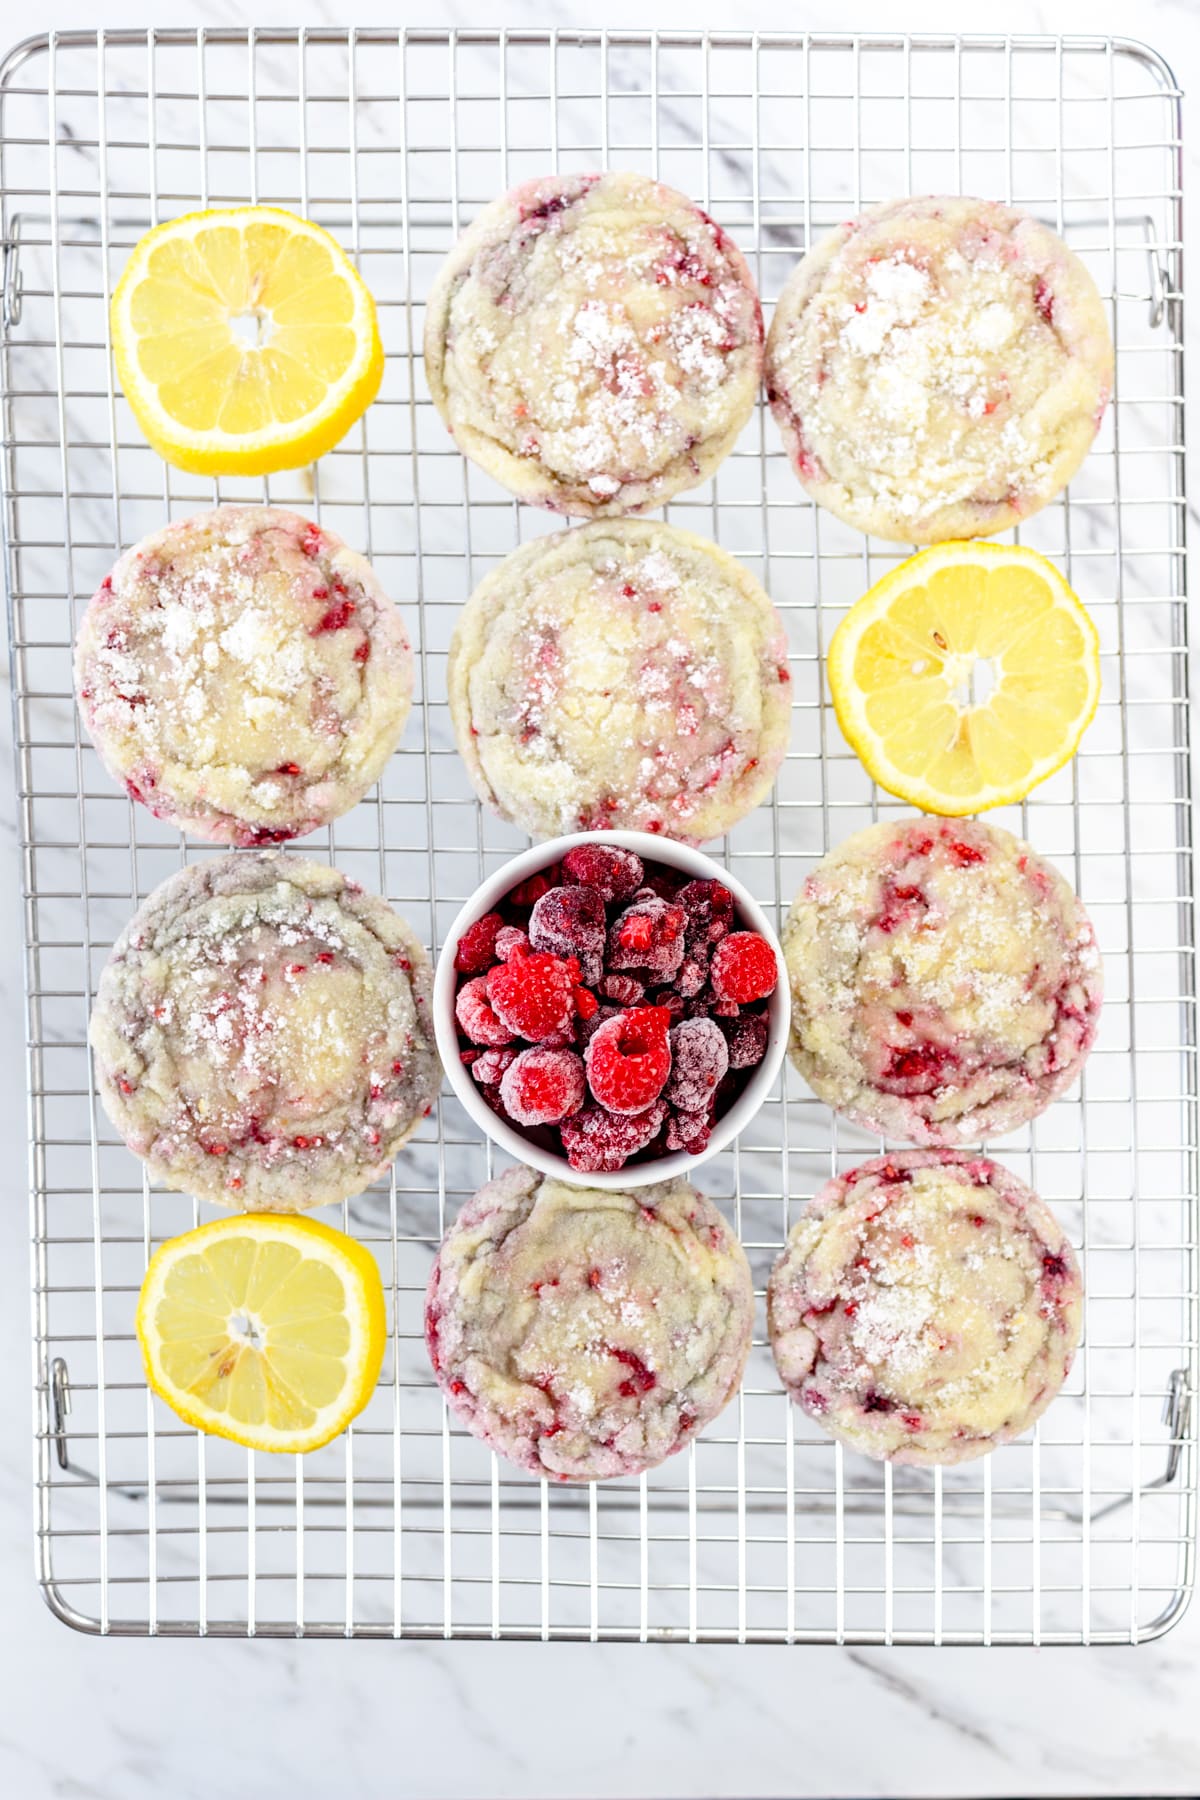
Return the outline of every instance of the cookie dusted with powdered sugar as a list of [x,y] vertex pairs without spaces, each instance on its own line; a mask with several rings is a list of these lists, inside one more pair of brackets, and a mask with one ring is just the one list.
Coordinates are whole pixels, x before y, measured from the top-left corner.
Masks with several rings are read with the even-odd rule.
[[380,587],[368,562],[332,533],[283,508],[224,506],[168,526],[125,552],[91,601],[81,623],[75,654],[76,686],[82,716],[108,772],[158,817],[208,841],[251,846],[283,841],[313,831],[349,810],[375,782],[399,740],[411,705],[412,656],[399,612]]
[[754,1301],[746,1254],[715,1206],[681,1179],[623,1193],[569,1186],[518,1164],[477,1192],[445,1236],[431,1274],[426,1301],[426,1340],[436,1378],[450,1405],[475,1436],[523,1468],[561,1481],[639,1475],[683,1447],[727,1405],[739,1386],[751,1345]]
[[796,897],[782,940],[793,995],[791,1058],[819,1098],[854,1120],[889,1137],[930,1145],[954,1145],[1013,1130],[1042,1112],[1078,1076],[1095,1038],[1102,997],[1102,969],[1091,921],[1066,881],[1023,842],[998,827],[920,817],[874,826],[851,837],[817,865]]
[[565,513],[608,516],[656,506],[708,478],[732,448],[757,399],[763,359],[763,316],[746,261],[727,233],[681,193],[634,173],[548,176],[524,183],[487,206],[454,247],[435,282],[426,308],[425,367],[434,402],[461,450],[521,499]]
[[302,1211],[352,1197],[383,1171],[431,1106],[441,1078],[430,1014],[431,980],[428,958],[405,920],[329,866],[264,851],[216,858],[181,870],[152,893],[119,938],[100,979],[90,1031],[102,1101],[123,1139],[165,1186],[248,1211]]
[[772,1272],[768,1287],[768,1331],[779,1374],[793,1400],[835,1437],[866,1455],[903,1464],[953,1464],[977,1458],[1029,1429],[1064,1385],[1081,1334],[1083,1303],[1081,1276],[1071,1247],[1049,1209],[1016,1177],[987,1158],[927,1150],[871,1161],[828,1183],[805,1208]]
[[625,520],[592,524],[523,545],[486,576],[463,610],[450,650],[448,677],[450,709],[460,751],[479,795],[496,811],[536,837],[590,829],[640,829],[697,842],[725,832],[766,797],[786,750],[791,696],[783,628],[765,591],[741,565],[709,541],[660,523]]
[[1044,506],[1072,478],[1093,442],[1113,387],[1113,346],[1104,308],[1086,267],[1048,227],[1009,206],[972,198],[924,197],[887,202],[840,226],[803,258],[780,295],[768,341],[765,369],[770,403],[798,477],[817,502],[863,532],[888,539],[924,544],[1001,532]]

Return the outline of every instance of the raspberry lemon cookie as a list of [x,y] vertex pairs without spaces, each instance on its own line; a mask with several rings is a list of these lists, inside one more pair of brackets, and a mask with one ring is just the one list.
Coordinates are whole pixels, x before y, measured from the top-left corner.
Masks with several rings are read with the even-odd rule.
[[656,522],[628,520],[594,523],[522,546],[485,577],[461,615],[450,650],[447,687],[458,744],[477,792],[495,811],[537,837],[588,829],[637,828],[696,842],[724,832],[764,799],[786,751],[791,697],[783,628],[763,588],[731,557],[698,536]]
[[1084,265],[1048,227],[1009,207],[978,199],[925,197],[886,203],[839,227],[802,259],[780,296],[768,341],[766,367],[769,400],[798,477],[819,503],[864,532],[889,539],[925,544],[1000,532],[1044,506],[1073,476],[1093,442],[1113,385],[1113,346],[1102,302]]
[[413,660],[398,610],[383,593],[368,562],[331,533],[282,508],[225,506],[169,526],[125,552],[92,600],[81,623],[75,659],[78,702],[99,754],[110,773],[157,816],[200,838],[241,845],[273,843],[307,833],[348,811],[377,779],[401,735],[410,706]]
[[634,173],[549,176],[524,183],[488,206],[460,239],[436,279],[426,310],[425,367],[433,399],[461,450],[522,499],[560,511],[587,515],[618,514],[656,505],[708,478],[732,447],[755,404],[762,370],[763,315],[745,259],[726,233],[684,195]]
[[841,1441],[870,1456],[908,1464],[952,1464],[976,1458],[1027,1430],[1058,1393],[1070,1369],[1082,1324],[1082,1283],[1071,1247],[1047,1207],[1015,1176],[985,1158],[927,1150],[869,1162],[828,1183],[805,1208],[772,1272],[768,1288],[768,1331],[778,1371],[793,1400]]
[[430,1020],[430,963],[408,925],[384,903],[329,867],[267,851],[212,859],[180,871],[152,893],[118,940],[101,977],[90,1032],[104,1106],[125,1141],[164,1185],[247,1211],[303,1211],[355,1195],[386,1167],[430,1107],[441,1077]]
[[681,1448],[727,1405],[739,1385],[751,1345],[753,1284],[744,1252],[713,1204],[681,1180],[622,1193],[576,1188],[518,1165],[485,1186],[469,1201],[445,1237],[431,1273],[426,1304],[426,1339],[437,1382],[472,1433],[526,1470],[562,1481],[638,1475]]
[[873,826],[850,838],[817,865],[795,900],[782,941],[794,998],[790,1055],[819,1098],[873,1131],[922,1144],[951,1145],[1013,1130],[1038,1114],[1077,1077],[1094,1040],[1102,996],[1102,970],[1092,924],[1067,882],[1024,843],[1002,829],[971,822],[918,818]]

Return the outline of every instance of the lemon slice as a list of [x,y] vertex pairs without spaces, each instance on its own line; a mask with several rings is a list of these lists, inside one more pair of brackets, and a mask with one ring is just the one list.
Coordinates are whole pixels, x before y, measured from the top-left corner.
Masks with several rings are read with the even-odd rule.
[[1086,610],[1050,562],[1027,547],[953,541],[924,550],[890,572],[853,606],[830,642],[827,673],[841,731],[878,784],[923,810],[958,817],[1017,801],[1071,758],[1098,705],[1100,685],[1098,636]]
[[383,353],[372,296],[335,240],[314,223],[272,206],[190,213],[151,230],[138,241],[113,295],[110,320],[117,373],[126,397],[148,441],[170,464],[200,474],[262,474],[306,464],[334,446],[375,397],[383,375]]
[[135,1323],[150,1386],[186,1423],[254,1449],[293,1453],[314,1450],[339,1434],[367,1403],[378,1379],[386,1337],[385,1303],[379,1271],[370,1251],[343,1233],[312,1219],[283,1215],[240,1215],[206,1225],[166,1242],[152,1257],[141,1290]]

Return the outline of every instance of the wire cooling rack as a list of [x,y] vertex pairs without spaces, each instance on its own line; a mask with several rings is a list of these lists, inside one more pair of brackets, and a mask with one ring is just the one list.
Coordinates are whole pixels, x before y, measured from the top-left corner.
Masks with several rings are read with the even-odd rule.
[[[14,50],[0,72],[0,185],[3,189],[3,483],[27,946],[31,1106],[37,1574],[52,1608],[73,1626],[105,1633],[980,1643],[1130,1641],[1159,1634],[1182,1612],[1194,1578],[1197,1175],[1191,825],[1185,624],[1179,95],[1166,65],[1137,44],[1098,39],[873,38],[520,31],[219,30],[41,36]],[[955,1472],[881,1468],[832,1444],[784,1401],[760,1333],[741,1395],[696,1445],[644,1479],[553,1491],[496,1460],[446,1418],[421,1347],[421,1296],[435,1241],[464,1198],[493,1171],[490,1152],[448,1097],[382,1185],[344,1208],[345,1227],[374,1247],[389,1291],[390,1345],[380,1388],[352,1432],[307,1460],[258,1457],[185,1428],[146,1393],[132,1331],[135,1297],[151,1246],[197,1221],[192,1200],[151,1189],[97,1107],[84,1035],[98,968],[134,906],[183,860],[203,855],[116,792],[81,735],[71,697],[70,647],[79,611],[122,546],[214,499],[265,498],[314,512],[372,557],[418,645],[418,699],[405,741],[376,793],[302,851],[328,857],[394,901],[431,943],[487,870],[522,842],[473,801],[446,717],[445,652],[458,608],[488,566],[553,520],[517,503],[459,457],[428,402],[419,355],[422,303],[439,260],[477,208],[520,177],[603,165],[650,170],[700,199],[747,250],[768,307],[804,245],[863,204],[910,191],[958,191],[1016,200],[1060,230],[1094,271],[1118,343],[1116,401],[1072,489],[1021,533],[1055,559],[1092,610],[1103,642],[1104,699],[1076,762],[1002,819],[1055,860],[1087,900],[1107,959],[1103,1031],[1080,1088],[995,1151],[1057,1207],[1086,1263],[1087,1334],[1068,1387],[1031,1438]],[[192,208],[253,200],[289,205],[329,226],[358,259],[378,301],[388,362],[381,395],[360,427],[313,471],[217,486],[167,469],[144,444],[113,381],[106,303],[129,247],[151,223]],[[840,739],[822,686],[822,650],[845,607],[899,555],[811,508],[762,409],[712,483],[672,503],[669,516],[717,539],[761,575],[787,622],[796,701],[791,752],[773,798],[722,844],[728,864],[779,917],[822,851],[889,808]],[[876,1147],[827,1113],[790,1070],[739,1144],[700,1173],[747,1243],[759,1291],[797,1208],[825,1177]]]

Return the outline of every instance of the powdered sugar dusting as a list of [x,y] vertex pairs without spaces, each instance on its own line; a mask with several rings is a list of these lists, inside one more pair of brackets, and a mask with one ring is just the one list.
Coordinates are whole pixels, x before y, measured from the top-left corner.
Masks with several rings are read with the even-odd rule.
[[752,407],[763,355],[761,314],[746,265],[724,234],[682,195],[632,174],[611,174],[583,182],[573,176],[528,183],[488,208],[451,257],[431,301],[431,381],[439,404],[464,448],[529,497],[571,512],[619,511],[660,501],[697,481],[722,457]]

